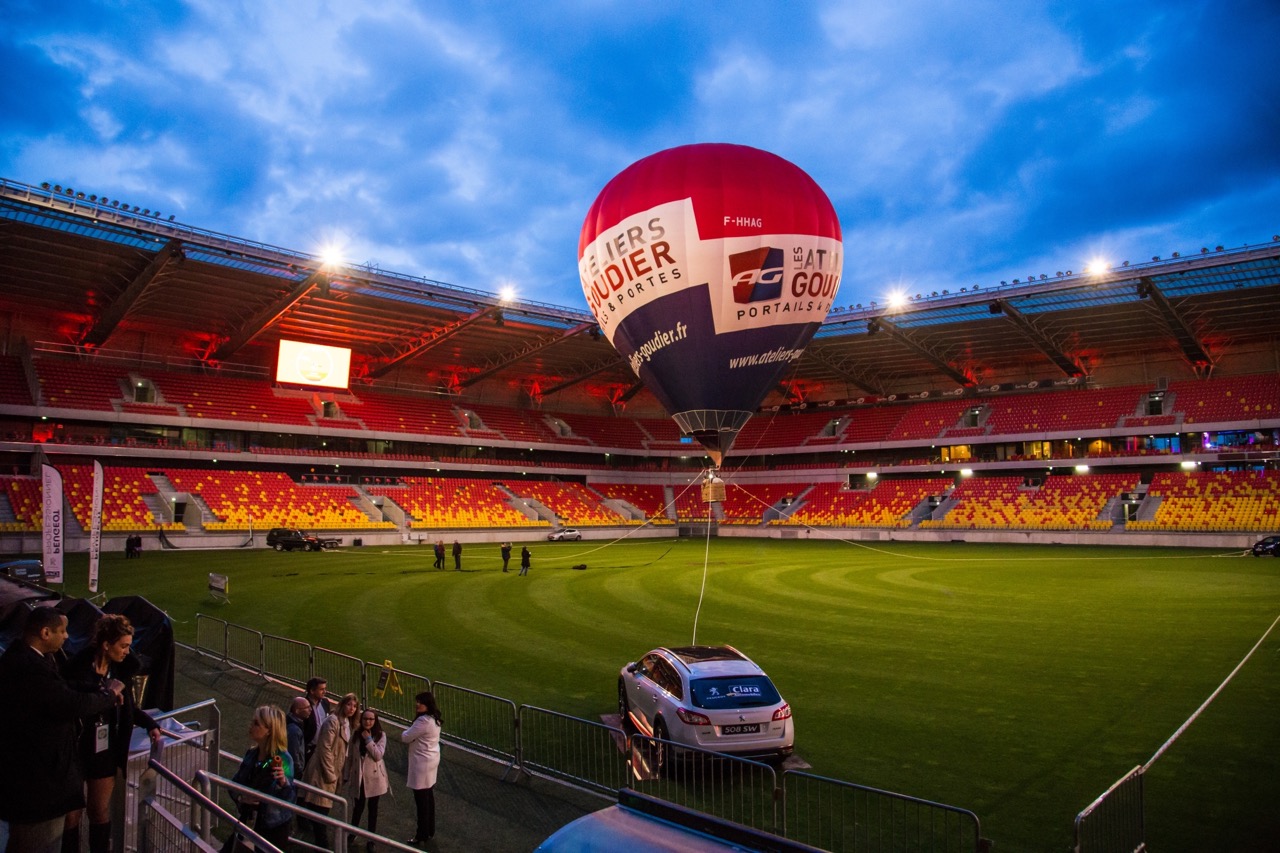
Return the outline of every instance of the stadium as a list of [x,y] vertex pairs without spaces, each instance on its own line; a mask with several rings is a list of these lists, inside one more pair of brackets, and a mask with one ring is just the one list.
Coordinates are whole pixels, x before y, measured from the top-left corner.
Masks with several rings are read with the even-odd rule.
[[[1123,828],[1089,846],[1073,818],[1154,752],[1143,839],[1166,849],[1265,849],[1280,844],[1274,801],[1275,608],[1280,566],[1248,552],[1280,526],[1280,236],[1251,246],[1195,245],[1094,270],[1027,270],[1025,277],[909,296],[904,304],[838,304],[787,377],[748,422],[721,468],[724,500],[702,500],[708,457],[674,424],[582,308],[528,302],[218,234],[52,183],[37,185],[0,183],[0,455],[0,554],[41,556],[43,465],[64,479],[68,591],[84,591],[94,462],[104,466],[103,582],[113,592],[147,596],[175,619],[178,638],[235,661],[229,625],[327,648],[586,720],[610,711],[619,667],[654,646],[684,642],[708,584],[703,637],[741,646],[767,665],[796,710],[797,751],[816,775],[974,812],[982,829],[942,844],[916,826],[883,848],[855,840],[862,829],[787,836],[823,849],[1043,849],[1112,849]],[[496,549],[504,541],[533,543],[539,590],[500,600]],[[579,663],[546,682],[508,671],[522,636]],[[468,578],[423,577],[435,541],[461,542]],[[266,537],[275,528],[297,529],[335,546],[318,555],[273,553]],[[689,802],[666,790],[658,798],[780,836],[785,822]],[[210,603],[202,584],[211,571],[231,578],[230,602]],[[351,579],[371,574],[384,597],[375,604]],[[144,560],[124,563],[125,539],[141,536]],[[591,789],[588,771],[541,770]],[[1205,711],[1180,742],[1165,743],[1196,709]],[[850,682],[832,701],[818,697],[821,681]],[[547,542],[561,528],[581,531],[583,542]],[[424,622],[442,637],[428,643],[411,635]],[[222,623],[221,646],[198,634]],[[384,622],[375,643],[357,625]],[[1264,652],[1224,681],[1254,647]]]

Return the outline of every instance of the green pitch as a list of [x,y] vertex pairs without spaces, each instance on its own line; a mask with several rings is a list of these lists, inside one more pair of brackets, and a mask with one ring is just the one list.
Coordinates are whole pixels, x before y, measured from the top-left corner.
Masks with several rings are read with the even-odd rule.
[[[1067,850],[1075,814],[1130,768],[1145,761],[1214,690],[1280,614],[1280,561],[1197,551],[1033,546],[935,545],[712,539],[697,641],[734,644],[766,668],[794,709],[798,754],[818,773],[972,809],[999,851]],[[501,574],[497,546],[467,545],[462,572],[432,570],[430,549],[412,546],[319,553],[148,551],[140,561],[105,554],[102,583],[109,595],[141,593],[171,613],[180,639],[194,642],[196,612],[348,653],[514,700],[592,719],[614,710],[617,670],[655,645],[690,643],[707,547],[703,540],[535,544],[532,575]],[[1154,850],[1258,850],[1280,848],[1280,778],[1274,757],[1280,753],[1280,627],[1209,709],[1147,776],[1148,840]],[[214,604],[205,593],[207,572],[230,576],[230,604]],[[83,594],[86,558],[76,554],[69,564],[69,594]]]

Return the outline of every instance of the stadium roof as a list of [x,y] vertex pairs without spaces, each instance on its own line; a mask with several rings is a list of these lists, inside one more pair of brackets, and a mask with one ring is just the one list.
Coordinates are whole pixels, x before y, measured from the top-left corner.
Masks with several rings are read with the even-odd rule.
[[[36,349],[138,353],[172,362],[261,370],[272,364],[280,337],[352,348],[354,375],[403,386],[511,396],[513,389],[555,405],[562,391],[622,401],[637,393],[635,376],[597,331],[592,316],[583,309],[524,301],[505,303],[498,295],[367,267],[328,268],[315,256],[194,228],[56,188],[0,181],[0,308],[19,329],[40,328]],[[862,304],[835,309],[786,383],[765,404],[813,403],[928,391],[952,393],[1029,380],[1085,382],[1105,363],[1180,360],[1189,375],[1209,373],[1227,350],[1267,345],[1280,329],[1280,238],[1259,246],[1203,248],[1197,255],[1121,265],[1099,274],[1062,271],[951,292],[916,294],[901,308]]]

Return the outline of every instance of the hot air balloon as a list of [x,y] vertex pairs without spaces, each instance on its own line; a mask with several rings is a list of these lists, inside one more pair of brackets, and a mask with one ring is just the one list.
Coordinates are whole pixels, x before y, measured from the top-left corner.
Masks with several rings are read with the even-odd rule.
[[579,241],[579,269],[584,295],[602,332],[685,433],[702,443],[718,468],[742,426],[802,352],[833,304],[842,272],[841,226],[829,199],[808,174],[787,160],[762,150],[734,144],[706,143],[671,148],[638,160],[604,186],[585,218]]

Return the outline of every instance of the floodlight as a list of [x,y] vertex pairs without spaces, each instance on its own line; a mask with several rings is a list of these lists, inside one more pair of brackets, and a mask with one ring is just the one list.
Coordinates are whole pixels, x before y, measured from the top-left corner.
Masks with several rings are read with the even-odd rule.
[[959,471],[961,477],[972,477],[973,473],[972,469],[964,468]]
[[1191,470],[1195,469],[1199,464],[1195,461],[1189,460],[1185,460],[1180,463],[1180,467],[1184,470]]
[[1087,473],[1089,470],[1089,466],[1086,464],[1079,464],[1081,465],[1076,465],[1074,469],[1076,473],[1081,474]]
[[1094,258],[1088,262],[1086,269],[1086,273],[1092,275],[1100,275],[1108,271],[1109,265],[1107,261],[1101,258]]
[[511,286],[503,287],[499,295],[502,302],[507,303],[514,302],[516,295],[515,289]]
[[905,292],[899,290],[889,291],[886,298],[890,310],[895,310],[904,307],[907,301]]

